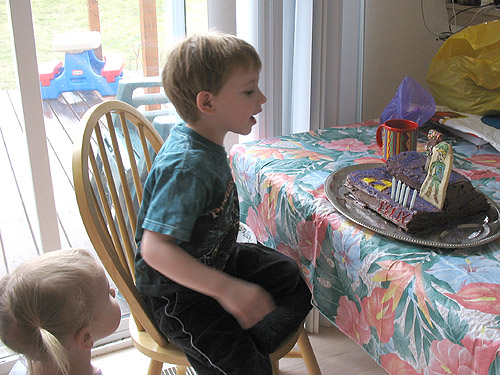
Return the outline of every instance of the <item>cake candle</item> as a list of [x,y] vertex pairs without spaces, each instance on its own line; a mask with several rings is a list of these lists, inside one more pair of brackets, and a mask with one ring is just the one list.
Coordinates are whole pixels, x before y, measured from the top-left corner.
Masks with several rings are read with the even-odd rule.
[[394,201],[398,202],[397,201],[399,200],[399,196],[401,187],[401,182],[399,179],[397,182],[396,192],[395,194]]
[[402,205],[405,206],[406,206],[408,199],[410,191],[411,190],[409,186],[408,186],[405,192],[404,199]]
[[398,202],[399,204],[403,204],[404,197],[405,195],[406,187],[407,187],[405,183],[403,183],[399,196]]
[[396,184],[396,180],[393,176],[392,180],[391,189],[391,199],[393,199],[394,201],[395,195],[395,188]]
[[410,204],[409,209],[412,209],[414,205],[416,198],[417,194],[417,190],[415,189],[412,196]]

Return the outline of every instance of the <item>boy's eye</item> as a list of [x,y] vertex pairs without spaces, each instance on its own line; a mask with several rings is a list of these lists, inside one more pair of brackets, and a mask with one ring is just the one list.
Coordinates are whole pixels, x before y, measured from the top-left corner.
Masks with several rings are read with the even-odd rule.
[[246,93],[244,94],[251,95],[254,93],[254,90],[248,90],[244,92]]

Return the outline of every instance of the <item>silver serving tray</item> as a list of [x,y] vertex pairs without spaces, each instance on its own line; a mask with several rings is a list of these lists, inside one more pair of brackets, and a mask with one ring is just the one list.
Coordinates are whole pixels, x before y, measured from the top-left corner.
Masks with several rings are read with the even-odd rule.
[[368,229],[385,236],[410,243],[439,248],[463,248],[479,246],[495,240],[500,236],[500,207],[486,195],[490,207],[486,212],[467,218],[465,223],[456,222],[442,226],[435,230],[417,234],[409,234],[367,207],[363,207],[350,193],[344,185],[345,178],[350,172],[378,167],[384,165],[379,163],[370,163],[345,167],[329,175],[325,183],[325,191],[329,200],[338,211],[352,221]]

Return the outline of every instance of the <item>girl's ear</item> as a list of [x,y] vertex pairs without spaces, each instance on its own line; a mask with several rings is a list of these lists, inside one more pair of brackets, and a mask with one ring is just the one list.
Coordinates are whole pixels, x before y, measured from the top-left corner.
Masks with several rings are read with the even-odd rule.
[[77,332],[76,339],[77,346],[81,348],[84,352],[85,351],[91,350],[94,344],[92,337],[91,331],[89,326],[85,326],[82,328]]
[[215,109],[214,102],[214,98],[213,94],[208,91],[202,91],[197,94],[196,101],[198,109],[203,113],[210,114],[214,113]]

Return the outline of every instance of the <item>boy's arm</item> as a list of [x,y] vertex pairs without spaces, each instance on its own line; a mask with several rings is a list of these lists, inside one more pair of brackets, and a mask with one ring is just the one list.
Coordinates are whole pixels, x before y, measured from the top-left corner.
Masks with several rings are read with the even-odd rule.
[[243,329],[250,329],[275,308],[273,298],[260,286],[231,276],[201,263],[177,245],[174,238],[160,233],[145,230],[143,236],[140,249],[142,257],[146,263],[156,270],[175,282],[191,289],[209,296],[217,300],[223,308],[235,317]]

